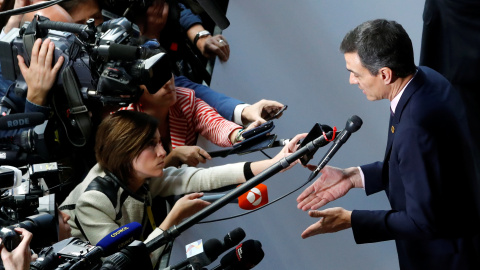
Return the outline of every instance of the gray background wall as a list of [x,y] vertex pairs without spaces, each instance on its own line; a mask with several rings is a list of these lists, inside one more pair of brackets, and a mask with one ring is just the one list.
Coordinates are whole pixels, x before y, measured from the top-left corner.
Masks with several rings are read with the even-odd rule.
[[[252,104],[262,98],[276,100],[289,106],[283,117],[275,121],[274,133],[280,138],[290,138],[299,133],[308,132],[316,121],[342,130],[348,118],[355,114],[361,117],[364,123],[361,129],[351,137],[330,162],[329,166],[348,167],[381,160],[385,151],[389,108],[388,101],[369,102],[358,88],[350,85],[344,59],[338,48],[345,33],[364,21],[377,18],[391,19],[401,23],[410,35],[414,46],[416,63],[418,64],[422,25],[422,16],[424,1],[414,0],[393,1],[377,0],[299,0],[295,1],[267,0],[250,1],[242,0],[230,0],[227,16],[232,24],[222,32],[229,42],[231,49],[230,59],[227,63],[216,62],[211,87],[226,94]],[[317,220],[309,217],[306,212],[296,209],[296,198],[303,189],[266,208],[246,216],[226,221],[196,225],[182,234],[175,243],[170,263],[177,263],[185,258],[185,245],[199,239],[222,238],[226,233],[237,227],[242,227],[247,233],[246,239],[260,240],[266,257],[253,269],[399,269],[394,241],[359,245],[355,243],[351,229],[333,234],[318,235],[305,240],[300,237],[302,231]],[[307,180],[309,172],[300,165],[286,172],[277,174],[265,182],[268,187],[270,201],[298,187]],[[385,194],[381,193],[366,197],[363,190],[350,190],[347,196],[329,204],[323,208],[339,206],[348,209],[390,209]],[[206,165],[210,166],[239,161],[253,161],[265,158],[260,152],[246,155],[214,159]],[[232,204],[224,207],[207,219],[221,218],[245,212]],[[315,165],[327,151],[329,146],[320,149],[312,160]],[[202,139],[199,144],[209,150],[218,149]],[[274,155],[280,148],[266,150],[267,154]],[[207,267],[210,269],[218,264],[218,260]]]

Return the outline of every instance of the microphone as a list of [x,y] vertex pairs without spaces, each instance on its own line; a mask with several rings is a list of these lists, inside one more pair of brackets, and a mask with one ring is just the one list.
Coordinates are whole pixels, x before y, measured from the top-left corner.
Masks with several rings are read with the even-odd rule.
[[252,210],[260,207],[268,203],[268,197],[267,186],[264,184],[260,183],[260,184],[253,188],[249,191],[245,193],[238,197],[238,203],[240,208],[246,210]]
[[30,113],[20,113],[8,115],[0,117],[0,130],[6,130],[17,129],[36,126],[41,124],[45,122],[45,117],[42,113],[36,112]]
[[[200,266],[201,267],[209,264],[218,258],[220,254],[240,243],[240,241],[244,239],[246,235],[244,230],[239,227],[227,233],[224,237],[224,242],[222,243],[216,239],[211,239],[204,243],[204,249],[205,255],[209,258],[209,262]],[[182,261],[182,262],[168,268],[172,270],[177,269],[181,269],[192,263],[194,260],[190,258],[186,260]],[[220,246],[217,244],[220,243]]]
[[316,169],[312,173],[309,179],[313,179],[318,174],[320,170],[324,168],[325,166],[330,160],[342,145],[347,141],[351,134],[359,130],[363,123],[362,119],[356,115],[354,115],[348,119],[345,128],[339,134],[335,140],[333,144],[319,163]]
[[[230,203],[237,203],[241,209],[248,210],[252,210],[260,207],[268,203],[268,195],[267,186],[264,184],[260,184],[243,194],[237,198],[233,199]],[[226,195],[224,194],[215,194],[213,195],[207,195],[200,198],[201,199],[212,203]]]
[[230,251],[222,257],[220,261],[220,265],[213,268],[211,270],[223,269],[228,270],[239,270],[250,269],[256,266],[264,257],[264,253],[261,247],[262,245],[258,240],[249,240],[245,241]]
[[224,238],[223,246],[222,247],[223,251],[225,251],[231,248],[240,243],[240,241],[244,239],[246,235],[245,231],[242,228],[238,227],[225,235]]
[[142,231],[142,227],[140,223],[136,222],[132,222],[111,232],[111,233],[100,240],[95,247],[99,249],[93,249],[94,252],[90,252],[83,258],[75,263],[69,268],[70,270],[81,269],[87,269],[86,265],[87,266],[103,257],[106,257],[113,254],[117,252],[134,241],[135,239],[139,237]]
[[170,270],[179,269],[183,269],[190,264],[195,267],[192,269],[198,269],[215,261],[218,257],[223,251],[223,244],[217,239],[213,238],[206,241],[203,245],[203,252],[196,254],[177,264],[166,268]]
[[140,223],[136,222],[131,222],[113,231],[108,235],[101,239],[96,245],[102,248],[103,252],[102,256],[105,257],[110,255],[120,250],[135,240],[139,238],[142,232],[142,227]]

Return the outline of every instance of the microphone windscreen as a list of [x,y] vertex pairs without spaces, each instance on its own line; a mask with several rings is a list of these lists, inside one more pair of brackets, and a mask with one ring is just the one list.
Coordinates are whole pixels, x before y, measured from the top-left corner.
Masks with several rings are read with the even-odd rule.
[[244,230],[242,228],[238,227],[230,232],[226,235],[225,234],[224,240],[223,249],[226,250],[231,248],[238,244],[245,238],[246,234]]
[[132,222],[119,228],[113,231],[98,242],[96,246],[102,247],[103,251],[103,257],[108,256],[120,250],[124,247],[128,245],[135,240],[139,238],[139,237],[142,232],[142,227],[140,223],[136,222]]
[[238,203],[240,208],[246,210],[252,210],[262,206],[268,203],[268,197],[267,186],[263,184],[258,185],[247,192],[238,197]]
[[356,115],[354,115],[348,119],[347,122],[345,129],[352,133],[353,133],[359,130],[363,123],[362,119]]
[[224,255],[220,261],[221,266],[225,267],[229,267],[232,269],[250,269],[257,265],[264,257],[264,253],[261,247],[262,246],[259,241],[250,239],[250,240],[245,241],[239,245],[233,250]]
[[203,251],[199,253],[192,256],[188,257],[186,265],[184,262],[180,263],[181,268],[173,268],[176,269],[183,269],[188,264],[192,265],[192,269],[199,269],[199,268],[209,264],[216,260],[221,253],[223,252],[222,247],[222,243],[217,239],[210,239],[203,243],[202,249]]
[[45,120],[45,115],[39,112],[32,112],[30,113],[20,113],[8,115],[0,117],[0,130],[7,130],[24,128],[29,127],[33,127],[42,124]]
[[204,247],[204,252],[209,259],[210,259],[210,263],[216,260],[218,257],[223,251],[222,246],[223,248],[223,246],[220,240],[213,238],[208,240],[204,243],[203,249]]

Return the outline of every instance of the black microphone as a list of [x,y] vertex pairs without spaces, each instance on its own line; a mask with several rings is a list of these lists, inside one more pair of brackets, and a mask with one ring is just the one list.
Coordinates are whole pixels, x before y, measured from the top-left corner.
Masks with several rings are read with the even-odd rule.
[[310,180],[317,176],[320,170],[322,170],[342,145],[347,141],[351,134],[359,130],[363,123],[362,119],[356,115],[354,115],[348,119],[345,128],[339,134],[331,147],[327,152],[309,178]]
[[241,228],[239,227],[231,231],[224,236],[224,241],[222,247],[223,251],[225,251],[231,248],[240,243],[240,241],[244,239],[246,235],[245,231]]
[[249,240],[245,241],[224,255],[220,261],[220,264],[210,270],[224,269],[225,270],[239,270],[250,269],[254,267],[263,259],[264,255],[261,244],[258,240]]
[[20,113],[8,115],[0,117],[0,130],[5,130],[18,129],[36,126],[41,124],[45,122],[45,117],[42,113],[38,112],[33,112],[31,113]]
[[208,239],[203,245],[204,252],[190,257],[183,261],[175,265],[165,268],[170,270],[179,269],[185,269],[189,265],[195,266],[194,269],[199,269],[199,268],[209,264],[216,260],[220,254],[224,251],[223,248],[223,244],[217,239]]

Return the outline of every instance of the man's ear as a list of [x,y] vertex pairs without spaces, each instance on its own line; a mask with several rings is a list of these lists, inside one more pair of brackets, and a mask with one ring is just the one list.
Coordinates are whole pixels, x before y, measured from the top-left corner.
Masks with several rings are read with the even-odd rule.
[[390,68],[386,67],[384,67],[379,70],[379,75],[381,76],[384,83],[386,85],[390,84],[394,82],[393,73],[393,72]]

